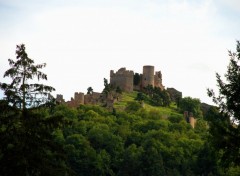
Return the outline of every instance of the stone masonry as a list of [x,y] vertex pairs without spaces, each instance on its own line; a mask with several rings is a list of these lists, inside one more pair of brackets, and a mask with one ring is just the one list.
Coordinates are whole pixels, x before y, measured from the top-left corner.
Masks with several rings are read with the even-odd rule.
[[133,71],[126,70],[126,68],[120,68],[115,74],[113,70],[110,71],[110,84],[114,86],[115,87],[119,86],[118,87],[122,90],[128,92],[132,92],[133,90],[133,75],[134,75]]

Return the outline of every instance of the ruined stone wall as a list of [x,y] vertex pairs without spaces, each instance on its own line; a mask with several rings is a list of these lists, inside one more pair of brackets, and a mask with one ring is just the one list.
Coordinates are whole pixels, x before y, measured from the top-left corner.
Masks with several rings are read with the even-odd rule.
[[63,96],[58,94],[56,98],[56,101],[60,103],[65,104],[70,107],[77,107],[82,104],[93,104],[93,105],[101,103],[102,99],[103,99],[102,97],[102,93],[94,92],[92,94],[88,94],[84,95],[84,93],[79,92],[75,92],[74,97],[75,98],[71,97],[71,100],[66,102],[65,101],[63,98]]
[[194,117],[189,117],[189,122],[193,129],[194,127],[195,129],[196,119]]
[[95,105],[101,102],[102,96],[102,94],[97,92],[93,92],[92,94],[86,94],[84,97],[84,104],[90,104]]
[[64,103],[66,101],[63,99],[63,95],[59,94],[57,94],[56,97],[56,101],[59,103]]
[[132,92],[133,90],[133,78],[134,74],[133,71],[126,70],[126,68],[123,68],[119,69],[115,74],[113,70],[110,71],[110,84],[114,86],[115,87],[119,87],[124,91],[128,92]]
[[188,123],[193,127],[191,128],[195,128],[195,125],[197,121],[193,116],[193,113],[190,112],[190,114],[188,111],[184,111],[184,117],[187,123]]
[[77,107],[81,104],[84,104],[84,93],[79,92],[75,92],[74,97],[75,98],[71,98],[71,100],[66,102],[66,104],[70,107]]
[[158,87],[162,90],[164,90],[164,86],[162,84],[162,76],[161,71],[157,71],[156,73],[155,71],[154,80],[154,86],[157,87]]
[[152,66],[146,65],[148,66],[143,66],[143,70],[142,81],[142,87],[148,87],[146,86],[150,85],[154,86],[154,66]]

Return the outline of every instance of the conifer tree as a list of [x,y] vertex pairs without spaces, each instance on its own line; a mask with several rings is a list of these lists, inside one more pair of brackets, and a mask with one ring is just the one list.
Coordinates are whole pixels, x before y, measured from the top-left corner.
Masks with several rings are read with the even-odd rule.
[[217,84],[219,91],[219,95],[216,95],[212,89],[208,89],[208,96],[212,97],[213,101],[218,107],[218,111],[211,109],[208,115],[208,119],[210,123],[210,131],[213,137],[212,139],[214,144],[216,148],[220,150],[222,154],[221,157],[222,160],[226,167],[227,166],[233,164],[240,165],[240,152],[239,148],[240,144],[240,124],[239,126],[240,118],[240,42],[237,41],[236,53],[229,51],[230,61],[229,65],[228,65],[226,74],[223,76],[225,77],[224,81],[218,73],[216,75],[217,80]]
[[4,83],[0,83],[0,87],[4,92],[6,96],[5,100],[0,100],[0,176],[15,175],[23,176],[30,175],[67,175],[69,170],[65,162],[66,161],[63,146],[55,141],[53,134],[56,129],[61,129],[65,123],[62,116],[50,115],[47,113],[49,109],[44,109],[38,105],[45,104],[47,94],[55,89],[53,87],[35,83],[30,83],[36,76],[38,80],[47,80],[47,75],[38,70],[46,66],[46,64],[34,64],[34,60],[30,59],[26,53],[24,44],[20,45],[17,45],[16,54],[16,62],[10,59],[8,60],[11,68],[5,72],[4,77],[8,77],[12,78],[12,82],[10,84]]
[[37,106],[45,102],[47,98],[48,93],[55,90],[53,87],[31,82],[36,77],[38,81],[43,80],[47,80],[47,75],[39,70],[43,68],[47,65],[45,64],[34,64],[34,60],[30,59],[27,54],[25,50],[25,44],[21,44],[17,45],[16,54],[16,61],[9,59],[8,60],[11,68],[5,72],[4,77],[9,77],[13,80],[10,84],[4,83],[0,83],[0,88],[4,91],[7,101],[14,106],[20,108],[24,110],[28,107]]

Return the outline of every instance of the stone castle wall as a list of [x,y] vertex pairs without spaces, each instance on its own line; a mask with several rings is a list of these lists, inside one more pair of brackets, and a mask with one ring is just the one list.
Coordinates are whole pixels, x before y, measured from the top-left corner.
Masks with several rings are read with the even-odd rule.
[[72,100],[65,102],[69,107],[77,107],[81,104],[84,104],[84,93],[80,92],[75,92],[74,96],[75,97],[70,99]]
[[198,120],[193,117],[193,113],[186,111],[184,111],[184,114],[183,114],[186,121],[188,123],[193,127],[191,128],[195,128],[195,125],[197,121]]
[[154,80],[154,87],[158,87],[162,90],[164,90],[164,87],[162,83],[162,76],[161,71],[157,71],[156,73],[155,71]]
[[115,87],[119,87],[124,91],[128,92],[132,92],[133,90],[133,75],[134,75],[133,71],[126,70],[126,68],[123,68],[119,69],[115,74],[113,70],[110,71],[110,84],[114,86]]
[[92,94],[86,94],[84,97],[84,104],[91,104],[95,105],[99,103],[100,103],[102,96],[102,94],[97,92],[93,92]]
[[75,92],[74,97],[74,99],[72,96],[70,101],[66,101],[66,103],[64,99],[63,100],[63,95],[57,94],[56,100],[58,103],[65,104],[70,107],[77,107],[82,104],[90,104],[95,105],[101,102],[102,100],[102,93],[94,92],[92,94],[88,94],[84,95],[84,93],[80,92]]

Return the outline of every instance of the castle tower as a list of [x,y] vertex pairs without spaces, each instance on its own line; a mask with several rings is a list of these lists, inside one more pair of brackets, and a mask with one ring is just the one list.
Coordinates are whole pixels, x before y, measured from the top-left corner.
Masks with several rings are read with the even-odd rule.
[[148,66],[143,66],[143,70],[142,81],[142,87],[146,87],[146,86],[150,85],[154,86],[154,66],[152,66],[146,65]]
[[194,117],[190,116],[189,118],[189,122],[193,129],[194,127],[195,129],[195,125],[196,121]]
[[64,103],[66,101],[63,99],[63,95],[59,94],[57,94],[56,99],[57,102],[60,103]]
[[84,93],[78,92],[80,93],[76,92],[75,91],[74,98],[75,102],[77,105],[82,104],[84,104]]
[[114,86],[115,87],[119,87],[124,91],[128,92],[132,92],[133,90],[133,75],[134,75],[133,71],[127,70],[125,69],[127,68],[120,68],[115,74],[113,70],[110,71],[110,84]]

